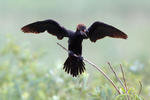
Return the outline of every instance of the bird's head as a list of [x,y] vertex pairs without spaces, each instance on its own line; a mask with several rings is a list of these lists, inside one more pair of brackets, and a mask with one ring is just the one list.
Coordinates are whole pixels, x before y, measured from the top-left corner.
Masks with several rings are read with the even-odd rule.
[[77,27],[77,31],[80,31],[81,34],[87,36],[86,34],[87,30],[85,25],[83,24],[78,24]]
[[86,30],[86,26],[83,24],[78,24],[77,26],[77,30],[80,31],[85,32]]

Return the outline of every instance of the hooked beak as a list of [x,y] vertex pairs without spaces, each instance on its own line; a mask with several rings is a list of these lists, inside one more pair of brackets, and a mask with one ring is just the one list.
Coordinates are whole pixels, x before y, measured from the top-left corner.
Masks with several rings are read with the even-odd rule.
[[83,32],[85,33],[87,30],[88,29],[84,29]]
[[87,29],[83,29],[85,30],[81,31],[81,34],[85,36],[86,38],[87,36],[86,32],[88,32],[88,30]]

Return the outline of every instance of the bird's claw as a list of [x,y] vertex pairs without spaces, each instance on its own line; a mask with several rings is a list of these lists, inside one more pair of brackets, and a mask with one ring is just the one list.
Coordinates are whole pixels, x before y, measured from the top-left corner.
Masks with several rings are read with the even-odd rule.
[[74,56],[74,53],[71,51],[69,51],[69,55]]
[[81,60],[83,60],[83,57],[81,56],[77,57]]
[[[76,55],[76,58],[77,57],[81,60],[83,60],[83,57],[79,55]],[[74,56],[75,56],[75,54],[71,51],[69,51],[69,55]]]

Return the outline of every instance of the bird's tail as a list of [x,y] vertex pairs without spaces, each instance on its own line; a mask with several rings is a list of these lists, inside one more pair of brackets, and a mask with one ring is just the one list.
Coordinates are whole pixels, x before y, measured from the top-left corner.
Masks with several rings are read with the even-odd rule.
[[65,62],[64,65],[63,70],[64,68],[65,72],[68,72],[66,73],[70,74],[74,77],[75,77],[80,74],[84,72],[85,70],[84,64],[85,65],[82,59],[72,56],[69,56]]

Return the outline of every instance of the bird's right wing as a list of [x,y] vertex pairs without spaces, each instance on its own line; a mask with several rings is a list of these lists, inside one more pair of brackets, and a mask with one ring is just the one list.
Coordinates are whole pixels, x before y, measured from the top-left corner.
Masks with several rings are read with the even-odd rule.
[[88,29],[87,34],[88,38],[93,42],[96,42],[96,40],[101,39],[107,36],[114,38],[119,38],[126,39],[128,37],[125,33],[114,27],[110,25],[100,22],[94,22]]
[[55,21],[50,19],[51,20],[38,21],[27,25],[21,28],[21,30],[25,33],[33,33],[38,34],[46,31],[51,34],[55,36],[57,36],[58,39],[62,39],[64,37],[69,37],[70,34],[73,34],[73,31],[65,29],[65,28],[61,26]]

